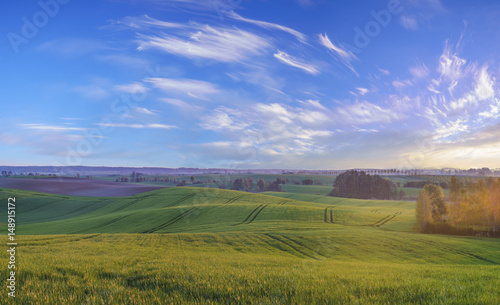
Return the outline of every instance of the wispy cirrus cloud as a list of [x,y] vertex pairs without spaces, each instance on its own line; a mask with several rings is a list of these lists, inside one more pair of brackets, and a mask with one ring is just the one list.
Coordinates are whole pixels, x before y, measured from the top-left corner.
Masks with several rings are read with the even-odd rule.
[[299,41],[304,42],[306,42],[307,38],[308,37],[304,34],[288,27],[273,23],[246,18],[239,15],[233,11],[229,11],[231,12],[226,13],[227,16],[235,20],[245,22],[256,25],[260,27],[268,29],[272,29],[282,31],[290,34],[296,37]]
[[408,16],[401,16],[400,18],[400,22],[403,27],[409,30],[411,30],[415,31],[418,29],[418,25],[417,21],[414,17]]
[[463,71],[464,65],[468,62],[464,59],[459,57],[457,53],[453,53],[450,46],[446,40],[444,49],[439,59],[438,71],[441,75],[440,79],[448,82],[449,83],[453,83],[459,80],[463,75]]
[[200,125],[204,129],[216,131],[224,131],[222,130],[231,131],[235,131],[242,130],[249,126],[249,124],[237,119],[242,113],[232,110],[228,109],[224,107],[220,107],[211,114],[202,117]]
[[99,123],[95,125],[97,125],[101,126],[105,128],[122,128],[143,129],[171,129],[178,128],[177,126],[173,125],[160,124],[156,123],[148,124],[136,124],[116,123]]
[[428,67],[424,64],[419,64],[421,65],[417,65],[410,68],[409,71],[412,76],[418,79],[421,79],[425,78],[429,75],[430,71]]
[[19,126],[25,129],[39,130],[46,131],[84,131],[88,129],[86,128],[79,127],[65,126],[54,125],[40,124],[20,124]]
[[318,35],[320,44],[321,44],[334,54],[336,58],[338,58],[340,62],[348,68],[355,74],[359,76],[358,72],[354,68],[352,64],[353,61],[358,59],[351,51],[344,47],[340,44],[336,45],[330,40],[326,33],[324,35],[320,34]]
[[196,105],[190,104],[184,101],[179,99],[169,98],[161,98],[160,100],[165,103],[171,105],[175,106],[185,111],[196,111],[201,109],[202,108]]
[[290,55],[285,52],[278,50],[274,55],[274,57],[283,63],[293,67],[298,68],[310,74],[315,75],[320,74],[320,71],[318,67],[312,64],[308,63],[301,59],[296,58]]
[[412,82],[409,80],[394,80],[392,83],[393,86],[398,89],[404,88],[412,85]]
[[189,23],[178,29],[173,28],[168,31],[160,31],[155,34],[138,34],[136,41],[138,44],[138,50],[157,49],[175,55],[192,59],[207,59],[222,62],[239,62],[253,56],[262,54],[264,50],[270,47],[271,43],[265,38],[253,33],[235,28],[205,25],[194,23]]
[[313,100],[309,99],[305,101],[300,101],[299,99],[299,102],[305,105],[308,105],[318,109],[326,111],[327,109],[326,107],[319,102],[319,100]]
[[338,120],[346,123],[355,124],[385,123],[389,123],[400,120],[406,117],[405,115],[398,112],[393,109],[387,108],[382,108],[381,106],[365,101],[363,102],[358,102],[349,106],[343,107],[337,109],[337,114]]
[[129,16],[119,20],[115,20],[109,21],[113,24],[140,30],[154,28],[154,27],[166,29],[175,29],[187,27],[181,23],[168,22],[159,20],[151,17],[147,15],[142,15],[144,16],[134,17]]
[[211,83],[205,81],[189,79],[158,78],[149,78],[144,81],[152,84],[153,86],[162,90],[166,92],[170,92],[181,93],[193,96],[200,96],[202,97],[219,92],[219,91],[215,85]]
[[495,80],[490,74],[488,71],[488,67],[484,65],[481,69],[477,74],[475,92],[477,96],[480,101],[492,98],[495,96],[494,86]]

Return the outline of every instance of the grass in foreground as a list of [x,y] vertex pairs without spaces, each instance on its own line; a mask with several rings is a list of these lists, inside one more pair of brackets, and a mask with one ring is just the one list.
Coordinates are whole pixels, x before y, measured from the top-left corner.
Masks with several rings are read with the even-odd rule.
[[[483,261],[474,264],[472,258],[465,264],[453,254],[442,256],[439,263],[420,261],[392,261],[391,256],[386,256],[384,261],[380,252],[391,251],[394,243],[372,248],[370,252],[359,252],[357,258],[342,255],[341,259],[302,257],[284,242],[273,244],[274,239],[256,234],[221,234],[141,234],[32,236],[20,238],[17,303],[22,304],[431,304],[496,304],[500,296],[498,286],[500,267]],[[428,245],[429,257],[439,247]],[[7,303],[6,294],[1,294],[1,303]],[[358,248],[353,242],[352,251],[367,249]],[[6,272],[4,267],[0,272],[5,278]]]
[[[1,190],[2,197],[16,195],[18,220],[17,289],[17,303],[24,304],[368,304],[496,304],[500,297],[498,286],[500,278],[500,240],[496,239],[416,234],[411,232],[414,222],[414,203],[401,201],[375,201],[337,198],[311,194],[275,193],[271,196],[223,190],[187,188],[171,188],[120,198],[95,198],[52,195],[23,191]],[[0,295],[0,303],[7,303],[7,293]],[[7,278],[7,268],[0,268],[2,278]],[[0,264],[7,266],[7,256],[1,256]]]

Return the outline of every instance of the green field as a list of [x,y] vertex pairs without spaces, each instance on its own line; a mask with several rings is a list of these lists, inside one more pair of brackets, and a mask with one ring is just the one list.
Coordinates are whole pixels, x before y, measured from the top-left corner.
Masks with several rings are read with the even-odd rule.
[[[497,304],[500,297],[500,240],[491,238],[426,235],[413,232],[415,218],[414,203],[406,201],[367,200],[347,199],[323,196],[315,185],[310,190],[302,189],[300,193],[277,193],[255,194],[225,190],[196,188],[168,188],[128,197],[115,198],[111,197],[97,198],[54,195],[14,190],[0,190],[3,199],[16,195],[17,247],[17,303],[22,304],[366,304]],[[0,264],[7,266],[7,255],[2,255]],[[7,278],[7,267],[0,270],[3,279]],[[0,303],[8,303],[5,293],[0,296]]]

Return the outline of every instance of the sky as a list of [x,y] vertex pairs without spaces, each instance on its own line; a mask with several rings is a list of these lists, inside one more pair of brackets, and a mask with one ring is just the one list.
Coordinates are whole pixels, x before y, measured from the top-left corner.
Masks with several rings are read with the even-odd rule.
[[401,168],[500,168],[500,95],[498,79],[500,72],[500,1],[430,0],[349,1],[307,0],[270,1],[260,0],[105,0],[101,1],[41,0],[37,1],[12,1],[2,4],[0,29],[1,97],[0,165],[72,165],[107,166],[294,169]]

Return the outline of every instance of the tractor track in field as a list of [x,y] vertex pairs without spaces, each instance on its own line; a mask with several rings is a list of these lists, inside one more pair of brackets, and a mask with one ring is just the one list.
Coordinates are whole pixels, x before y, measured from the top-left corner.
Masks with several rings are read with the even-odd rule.
[[389,221],[402,214],[402,212],[401,211],[393,214],[388,215],[385,217],[379,220],[371,225],[373,227],[379,227],[385,224]]
[[172,207],[177,205],[189,199],[190,199],[196,195],[195,193],[190,193],[192,194],[189,194],[167,205],[164,207]]
[[91,239],[97,237],[101,235],[101,233],[95,233],[87,236],[79,237],[67,237],[69,236],[38,240],[29,241],[23,242],[20,246],[24,247],[25,246],[38,246],[58,244],[73,242],[77,242],[83,240]]
[[174,217],[168,221],[158,226],[152,228],[141,233],[152,233],[170,226],[175,223],[187,216],[201,208],[199,207],[193,207],[185,211]]
[[500,263],[493,261],[479,255],[468,252],[450,247],[448,246],[443,246],[442,244],[438,244],[434,242],[430,241],[423,240],[419,240],[419,241],[428,245],[430,245],[439,249],[447,252],[469,257],[476,259],[495,265],[500,265]]
[[376,225],[378,227],[382,226],[383,225],[389,221],[402,214],[402,212],[396,212],[396,213],[392,215],[388,218],[381,222]]
[[[327,223],[334,223],[333,220],[333,209],[335,206],[334,204],[333,206],[325,208],[324,215],[324,222]],[[328,209],[330,212],[330,221],[328,221]]]
[[[316,260],[321,260],[311,255],[300,249],[301,245],[294,242],[294,241],[287,239],[283,240],[283,236],[279,235],[272,235],[268,233],[266,233],[262,234],[266,236],[269,238],[285,245],[292,249],[296,252],[302,254],[302,255]],[[276,247],[271,244],[270,245],[272,246],[276,248]],[[281,238],[278,237],[280,236]],[[289,251],[284,251],[287,252]]]
[[328,258],[328,256],[326,256],[315,250],[309,247],[298,241],[288,237],[280,234],[279,236],[280,236],[301,246],[306,249],[307,249],[312,252],[316,253],[318,255],[323,257]]
[[86,232],[90,230],[96,230],[114,223],[119,221],[130,216],[131,215],[127,215],[123,216],[117,217],[105,222],[89,228],[75,232],[76,233],[81,233]]
[[269,205],[265,205],[261,207],[260,210],[257,211],[252,218],[252,219],[247,222],[247,224],[249,224],[253,222],[262,211],[263,210]]
[[234,202],[245,196],[245,194],[241,195],[239,195],[232,198],[226,201],[225,204],[229,204]]
[[117,212],[125,209],[140,201],[140,199],[136,199],[134,200],[133,200],[123,205],[118,207],[111,211],[109,212],[112,213]]
[[291,202],[291,200],[284,200],[279,202],[278,201],[277,205],[283,205],[288,202]]
[[152,196],[153,195],[146,195],[146,196],[136,199],[133,200],[119,207],[118,207],[111,211],[111,213],[117,212],[125,209],[141,201],[142,200]]
[[250,212],[250,213],[246,218],[246,219],[241,222],[237,224],[233,224],[233,226],[241,225],[247,222],[257,210],[263,206],[263,204],[262,204],[258,206]]
[[[40,218],[35,221],[39,222],[44,220],[48,220],[61,217],[65,217],[66,216],[83,210],[93,206],[94,205],[98,203],[100,203],[100,201],[97,201],[90,204],[91,205],[86,205],[76,208],[76,209],[66,213],[56,216],[47,217],[43,218]],[[94,209],[89,212],[89,213],[95,210],[96,209]]]
[[43,203],[39,205],[26,209],[23,209],[22,212],[24,213],[33,211],[37,209],[42,208],[50,204],[57,203],[58,203],[63,200],[53,200],[47,203]]

